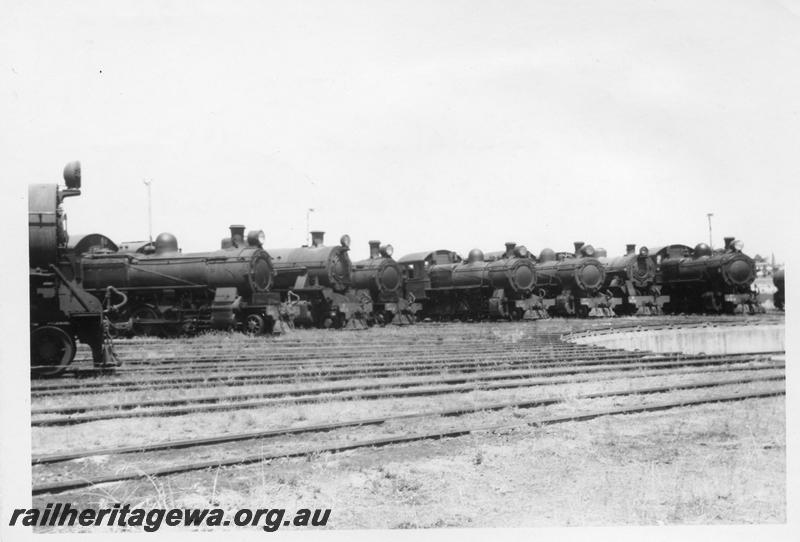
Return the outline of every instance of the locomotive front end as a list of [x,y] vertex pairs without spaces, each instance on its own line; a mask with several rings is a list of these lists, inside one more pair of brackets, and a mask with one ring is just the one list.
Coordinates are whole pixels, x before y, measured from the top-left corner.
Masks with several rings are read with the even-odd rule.
[[560,315],[597,316],[607,316],[613,314],[608,295],[602,294],[601,291],[606,282],[606,272],[593,247],[582,242],[575,242],[575,253],[556,253],[549,249],[544,249],[540,256],[540,262],[535,267],[539,279],[537,284],[544,290],[548,309],[551,313]]
[[752,313],[764,312],[751,288],[755,278],[755,262],[748,256],[742,253],[743,243],[731,237],[725,237],[724,249],[714,250],[706,243],[700,243],[693,248],[682,245],[675,245],[671,247],[683,247],[681,251],[671,250],[658,256],[658,279],[666,292],[670,297],[670,303],[664,308],[673,313],[684,312],[727,313],[746,312]]
[[588,294],[593,294],[600,290],[605,282],[605,271],[600,261],[594,258],[582,258],[579,263],[575,266],[572,275],[575,284],[579,289]]
[[[312,233],[312,245],[296,248],[268,249],[277,270],[276,288],[288,289],[290,288],[299,289],[303,287],[326,287],[340,293],[347,291],[351,284],[352,278],[352,264],[348,254],[349,250],[349,236],[343,236],[339,246],[325,246],[323,242],[325,233],[316,231]],[[305,277],[302,287],[297,285],[297,279],[301,275]]]
[[507,242],[505,251],[495,260],[487,264],[488,279],[494,290],[494,294],[490,300],[490,309],[499,316],[533,320],[547,317],[547,311],[544,306],[542,298],[534,293],[537,283],[537,273],[533,262],[526,247],[522,245],[518,246],[513,242]]
[[606,281],[606,273],[603,265],[595,256],[595,248],[591,245],[585,245],[581,242],[575,242],[575,258],[566,258],[557,265],[558,273],[563,283],[568,284],[578,291],[587,295],[594,294],[600,290]]
[[735,288],[748,289],[755,279],[755,262],[749,257],[739,252],[728,254],[723,258],[720,267],[720,273],[723,281],[728,285]]
[[506,243],[507,248],[504,258],[491,262],[487,266],[489,280],[495,288],[509,289],[520,294],[529,294],[536,286],[536,273],[533,262],[528,257],[528,250],[523,246],[516,246],[512,243]]
[[353,288],[369,290],[375,298],[384,297],[390,298],[399,295],[402,285],[402,270],[398,263],[391,258],[393,251],[392,245],[380,245],[380,241],[370,241],[370,258],[353,263],[351,278]]
[[367,293],[372,300],[372,312],[369,322],[402,324],[413,323],[415,318],[411,310],[411,304],[404,296],[404,280],[402,268],[392,257],[394,250],[391,244],[382,245],[376,240],[369,241],[370,258],[353,263],[352,280],[353,288]]
[[757,295],[750,289],[756,277],[756,270],[755,261],[743,253],[743,242],[732,237],[726,237],[724,252],[719,257],[720,261],[719,272],[723,285],[719,288],[723,295],[723,312],[745,312],[754,313],[765,311],[758,302]]
[[350,245],[350,236],[342,235],[338,246],[324,246],[324,232],[312,231],[312,246],[284,249],[268,249],[276,269],[275,288],[281,292],[283,301],[288,303],[290,313],[288,319],[298,325],[324,327],[366,327],[367,315],[372,312],[372,303],[368,296],[357,295],[352,288],[352,264],[348,254]]
[[656,274],[656,264],[650,256],[649,248],[642,246],[637,252],[635,244],[627,244],[625,255],[613,258],[600,258],[606,269],[606,289],[612,296],[611,305],[615,313],[619,315],[648,314],[653,315],[662,313],[664,304],[669,301],[668,296],[662,296],[655,284]]
[[[233,224],[230,228],[231,234],[229,242],[223,240],[222,249],[211,254],[207,264],[209,285],[223,287],[235,286],[245,293],[255,294],[268,292],[272,289],[276,274],[271,255],[262,247],[266,236],[262,230],[252,230],[244,237],[244,226]],[[242,277],[242,282],[235,284],[230,283],[239,281],[231,277]]]
[[656,267],[655,263],[649,256],[649,249],[644,246],[639,249],[638,253],[635,252],[635,245],[629,245],[630,248],[629,253],[626,257],[628,261],[627,266],[627,277],[635,287],[643,289],[649,288],[654,284],[656,275]]

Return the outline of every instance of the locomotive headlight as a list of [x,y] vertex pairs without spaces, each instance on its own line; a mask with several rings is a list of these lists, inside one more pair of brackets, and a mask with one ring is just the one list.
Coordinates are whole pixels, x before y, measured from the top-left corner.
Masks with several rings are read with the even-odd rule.
[[515,252],[518,257],[523,258],[527,257],[528,255],[528,251],[526,247],[521,245],[517,247],[516,246]]
[[743,242],[740,240],[735,240],[732,244],[733,248],[738,252],[742,252],[743,248]]
[[81,189],[81,166],[79,161],[68,162],[64,168],[63,175],[67,188],[72,189]]
[[247,238],[247,242],[249,246],[262,246],[264,243],[266,238],[263,230],[254,230],[249,232],[248,233]]
[[649,250],[647,247],[643,246],[642,246],[639,251],[639,255],[642,257],[647,257],[649,254]]
[[345,234],[340,239],[340,245],[346,248],[349,248],[351,243],[351,239],[349,235]]
[[595,250],[593,246],[591,245],[585,245],[582,249],[583,254],[587,257],[591,257],[595,255]]
[[389,244],[382,246],[380,249],[381,254],[385,257],[391,257],[393,253],[393,246],[390,244]]

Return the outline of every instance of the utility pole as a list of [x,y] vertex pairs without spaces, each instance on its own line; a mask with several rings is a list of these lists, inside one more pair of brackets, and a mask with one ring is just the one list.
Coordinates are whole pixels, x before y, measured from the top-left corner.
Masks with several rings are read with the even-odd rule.
[[306,222],[307,244],[309,247],[311,243],[310,240],[310,214],[315,211],[313,208],[308,208],[306,214]]
[[712,230],[711,219],[713,217],[713,213],[707,213],[709,232],[709,247],[713,250]]
[[151,194],[151,186],[152,180],[143,179],[143,183],[147,186],[148,208],[148,225],[149,237],[149,241],[151,244],[153,240],[152,231],[152,217]]

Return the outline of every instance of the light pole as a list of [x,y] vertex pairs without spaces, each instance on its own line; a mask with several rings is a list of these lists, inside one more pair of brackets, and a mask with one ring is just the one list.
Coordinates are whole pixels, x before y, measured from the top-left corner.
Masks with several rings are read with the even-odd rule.
[[146,180],[146,179],[142,181],[147,186],[148,208],[148,225],[149,237],[149,241],[151,244],[153,240],[152,233],[152,218],[151,195],[151,186],[152,180]]
[[709,232],[709,247],[713,250],[712,231],[711,218],[713,217],[713,213],[707,213]]
[[307,241],[307,245],[310,246],[310,214],[315,211],[314,210],[313,208],[308,208],[306,214],[306,223]]

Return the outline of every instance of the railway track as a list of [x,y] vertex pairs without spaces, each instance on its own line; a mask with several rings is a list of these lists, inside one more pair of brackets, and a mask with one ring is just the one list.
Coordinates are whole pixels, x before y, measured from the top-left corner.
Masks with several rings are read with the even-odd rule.
[[[276,360],[268,354],[250,353],[233,358],[204,355],[177,360],[167,359],[161,361],[131,362],[125,368],[120,368],[112,375],[104,375],[103,379],[118,378],[133,375],[156,375],[223,368],[227,370],[262,368],[292,368],[301,365],[308,367],[329,367],[367,362],[374,364],[388,364],[385,360],[391,358],[396,364],[411,361],[418,363],[426,360],[432,362],[474,358],[498,358],[509,355],[508,347],[496,346],[487,349],[467,348],[454,348],[443,351],[404,349],[378,351],[374,350],[343,356],[326,356],[315,354],[284,356]],[[611,351],[592,345],[581,345],[583,348],[548,348],[541,344],[516,344],[517,351],[512,355],[539,357],[549,352],[554,355],[582,357],[588,355],[609,356]],[[57,384],[88,380],[99,375],[94,370],[86,371],[78,369],[64,378],[38,381],[34,386],[34,390],[42,389]]]
[[[306,337],[290,341],[260,337],[238,337],[236,341],[225,341],[223,334],[219,342],[197,345],[197,339],[129,339],[116,341],[116,348],[123,357],[138,352],[144,347],[186,347],[188,356],[207,355],[209,350],[229,351],[233,349],[238,352],[263,350],[267,354],[282,352],[296,356],[324,352],[349,354],[358,350],[360,346],[383,348],[439,346],[448,340],[454,340],[459,346],[485,347],[486,343],[501,340],[496,335],[512,329],[514,324],[493,326],[491,332],[485,332],[472,339],[464,336],[464,329],[475,330],[474,324],[451,327],[429,328],[434,324],[424,324],[425,331],[436,331],[437,337],[396,334],[389,340],[374,340],[368,336],[350,335],[347,342],[342,344],[332,344]],[[659,320],[640,318],[625,322],[613,319],[599,322],[583,321],[556,321],[559,331],[549,332],[556,337],[564,336],[563,326],[571,327],[567,334],[602,332],[606,330],[624,331],[634,329],[647,329],[654,330],[681,327],[705,327],[717,325],[731,326],[781,323],[785,320],[782,315],[763,315],[756,317],[653,317]],[[89,362],[91,358],[88,352],[84,350],[77,355],[76,362]],[[548,334],[548,329],[544,329],[542,335]],[[135,357],[129,363],[137,363]],[[161,357],[160,362],[169,362]],[[229,355],[220,359],[231,359]]]
[[[433,342],[442,338],[453,337],[469,341],[470,337],[464,337],[464,331],[469,330],[471,335],[484,335],[477,340],[483,340],[489,337],[495,329],[502,330],[518,325],[530,325],[534,322],[519,322],[513,323],[498,321],[496,322],[464,323],[452,322],[424,322],[392,335],[391,340],[380,339],[376,341],[361,333],[346,333],[350,330],[333,330],[321,337],[317,334],[320,330],[296,330],[289,334],[272,337],[237,337],[236,342],[245,341],[255,343],[269,341],[278,344],[301,346],[326,346],[330,347],[347,346],[331,344],[333,339],[347,335],[345,343],[370,342],[377,344],[396,344],[400,342],[416,343]],[[621,317],[590,319],[574,319],[556,318],[537,320],[534,324],[547,330],[551,329],[563,334],[565,329],[586,330],[607,328],[620,329],[642,327],[654,328],[676,326],[700,326],[721,324],[728,325],[746,325],[764,323],[782,322],[786,319],[784,313],[766,313],[757,315],[668,315],[635,317]],[[156,345],[162,343],[164,339],[153,337],[138,337],[126,339],[117,339],[117,343],[137,346]],[[171,342],[193,345],[196,341],[195,337],[167,339]],[[434,332],[438,335],[433,340],[417,332]],[[229,338],[230,334],[216,333],[212,337]]]
[[[196,413],[257,408],[290,403],[298,404],[334,400],[398,398],[473,391],[479,389],[505,389],[593,381],[605,373],[625,371],[637,371],[630,378],[650,377],[657,369],[681,369],[680,373],[689,374],[685,367],[695,367],[695,372],[738,371],[758,371],[784,368],[784,364],[750,357],[736,358],[722,357],[715,359],[700,359],[638,363],[623,363],[611,365],[558,367],[548,369],[505,371],[447,377],[434,380],[408,380],[386,384],[350,384],[246,393],[139,401],[32,408],[32,426],[73,424],[120,418],[173,416]],[[62,414],[63,416],[40,417],[48,414]],[[762,365],[755,367],[750,364],[760,361]],[[72,415],[87,412],[96,412],[92,414]],[[581,379],[573,375],[588,375]],[[172,408],[153,409],[160,406]]]
[[[639,413],[705,404],[775,396],[785,394],[784,386],[771,386],[766,389],[751,390],[737,393],[711,394],[695,397],[570,413],[566,415],[544,417],[523,422],[488,425],[466,425],[427,432],[395,435],[356,441],[349,439],[344,442],[272,452],[267,452],[202,461],[174,462],[162,467],[126,469],[112,473],[92,474],[71,478],[63,471],[54,475],[58,480],[36,483],[33,488],[34,495],[62,492],[107,483],[156,477],[211,468],[246,464],[279,458],[303,456],[328,452],[332,453],[360,448],[401,444],[415,441],[456,437],[479,431],[498,431],[530,426],[539,426],[572,421],[585,421],[604,416]],[[434,410],[324,424],[161,443],[148,446],[88,450],[58,455],[34,457],[34,465],[65,464],[73,460],[101,455],[112,456],[147,453],[217,445],[246,440],[275,438],[281,436],[312,433],[326,433],[340,429],[371,426],[418,418],[458,417],[473,413],[514,408],[521,409],[546,406],[565,402],[564,397],[555,396],[531,400],[481,404],[476,406]],[[658,386],[584,394],[572,399],[595,400],[623,396],[637,396],[669,393],[678,390],[694,390],[730,386],[734,384],[764,382],[757,379],[723,380],[702,381],[681,385]],[[48,473],[39,471],[40,478],[48,478]]]
[[[425,358],[439,362],[463,356],[503,357],[504,344],[511,340],[519,351],[529,347],[532,352],[548,351],[555,355],[581,357],[593,352],[603,355],[609,351],[595,345],[578,345],[564,340],[575,336],[631,329],[657,329],[683,327],[706,327],[710,325],[767,324],[783,321],[783,317],[768,318],[762,317],[716,319],[711,322],[674,317],[659,321],[649,321],[643,325],[640,318],[627,322],[613,321],[602,323],[569,322],[570,332],[564,335],[563,330],[551,325],[531,330],[530,325],[523,327],[523,337],[517,336],[520,326],[460,326],[425,329],[436,336],[418,335],[410,337],[396,334],[389,339],[383,337],[344,344],[317,343],[301,340],[287,344],[255,338],[239,337],[235,340],[222,340],[217,344],[198,344],[189,340],[131,340],[123,347],[117,347],[126,363],[112,375],[102,375],[106,383],[134,373],[136,377],[184,373],[224,368],[225,372],[258,370],[265,367],[295,367],[301,363],[306,367],[333,367],[365,359],[375,359],[378,352],[398,363],[410,359],[417,364]],[[50,393],[45,388],[99,376],[96,370],[82,368],[78,363],[69,375],[70,378],[34,384],[32,391],[34,395]],[[482,331],[473,339],[456,340],[463,329],[475,327]],[[148,345],[157,349],[156,358],[142,357]],[[77,388],[82,393],[90,391],[85,388]]]
[[327,375],[346,375],[350,372],[372,373],[377,374],[413,370],[435,369],[447,370],[478,366],[487,366],[550,363],[574,359],[578,360],[631,359],[642,357],[632,353],[597,350],[593,353],[581,353],[570,356],[561,354],[553,355],[522,352],[496,352],[484,355],[458,354],[427,357],[403,356],[371,360],[364,358],[349,361],[309,362],[299,358],[295,363],[282,366],[255,363],[243,366],[233,365],[209,366],[206,371],[198,369],[191,371],[191,376],[171,371],[155,373],[144,371],[135,376],[145,375],[158,377],[151,379],[135,378],[129,375],[85,381],[63,380],[37,385],[32,388],[32,394],[45,394],[52,391],[88,391],[94,388],[147,385],[170,380],[174,382],[190,382],[225,374],[235,376],[256,375],[260,378],[270,378],[301,377],[305,374],[321,378]]
[[[498,346],[507,342],[512,342],[519,347],[539,348],[549,344],[552,348],[566,350],[588,348],[592,345],[582,345],[564,342],[559,334],[549,333],[532,333],[526,337],[504,340],[465,342],[454,343],[442,342],[422,345],[397,343],[389,345],[377,345],[372,343],[354,344],[347,348],[338,347],[334,348],[324,347],[285,348],[267,343],[241,348],[227,348],[223,346],[204,348],[198,345],[186,346],[166,340],[161,344],[149,345],[150,350],[144,347],[128,350],[116,348],[119,353],[128,355],[128,366],[146,366],[158,363],[167,365],[198,361],[207,363],[218,362],[231,362],[243,359],[257,359],[278,363],[303,358],[327,360],[332,359],[353,359],[382,352],[397,353],[405,352],[416,355],[453,352],[490,352]],[[158,352],[148,358],[142,356],[142,352],[152,352],[156,347]]]
[[[642,355],[618,349],[608,349],[592,345],[574,349],[553,349],[541,346],[528,348],[513,345],[514,350],[507,345],[503,350],[496,349],[484,352],[469,350],[449,351],[444,353],[384,352],[374,352],[370,355],[344,358],[309,358],[301,356],[283,363],[271,363],[258,357],[251,358],[247,363],[218,363],[214,360],[196,366],[191,364],[182,369],[196,374],[203,371],[222,370],[226,372],[257,369],[277,371],[327,369],[338,369],[350,367],[370,368],[417,366],[443,366],[454,363],[469,363],[477,361],[490,362],[500,362],[526,360],[533,362],[560,359],[599,359]],[[134,381],[133,376],[181,374],[182,370],[172,370],[168,368],[164,370],[141,370],[122,372],[118,375],[110,375],[101,379],[87,380],[63,379],[43,381],[32,386],[32,391],[37,392],[55,388],[100,385],[106,382]]]
[[[726,355],[653,354],[570,343],[571,334],[643,328],[641,322],[608,321],[493,325],[424,324],[416,337],[388,332],[347,334],[354,341],[336,344],[346,334],[317,332],[290,339],[237,338],[232,344],[199,344],[200,340],[122,340],[128,368],[101,379],[72,377],[34,382],[32,420],[37,436],[51,431],[50,450],[58,435],[91,435],[96,445],[103,446],[91,421],[111,420],[123,432],[127,423],[151,424],[120,440],[127,444],[33,456],[34,496],[80,489],[108,482],[119,482],[275,459],[460,436],[475,432],[509,429],[731,401],[784,395],[785,366],[778,352]],[[253,419],[280,420],[271,429],[228,432],[229,415],[211,416],[216,412],[258,410]],[[146,428],[159,426],[169,416],[181,416],[164,429],[197,427],[198,437],[147,443]],[[510,420],[504,410],[541,408],[574,411],[543,414],[534,419]],[[648,322],[647,329],[703,326],[700,320],[665,318]],[[331,407],[311,407],[301,418],[289,414],[296,404],[322,403]],[[360,412],[344,405],[370,412],[373,416],[336,419],[341,404],[341,412]],[[749,325],[766,319],[715,319],[716,323]],[[533,392],[544,386],[553,386],[553,394],[539,397]],[[176,388],[189,391],[185,397],[166,395]],[[429,408],[435,395],[446,408]],[[291,425],[307,416],[316,421],[303,425]],[[238,427],[252,429],[251,422],[237,421]],[[657,403],[649,399],[657,395],[671,398]],[[148,352],[169,357],[147,359]],[[487,425],[486,417],[501,421]]]
[[[239,352],[248,350],[300,354],[312,352],[337,352],[350,353],[360,346],[372,347],[376,349],[395,348],[399,346],[423,348],[441,345],[446,342],[452,342],[458,345],[486,346],[487,342],[498,342],[503,340],[505,332],[515,330],[514,323],[506,326],[500,325],[492,327],[490,332],[478,334],[474,337],[464,337],[464,330],[476,329],[469,325],[456,327],[456,331],[425,330],[435,332],[435,336],[405,335],[393,335],[390,341],[383,338],[377,340],[368,335],[357,337],[347,337],[354,339],[340,344],[322,343],[306,339],[293,342],[289,342],[266,338],[240,336],[234,341],[197,344],[200,338],[186,339],[158,339],[144,340],[131,339],[115,342],[117,350],[124,354],[136,351],[144,347],[159,347],[169,345],[192,350],[198,353],[213,349],[224,351],[235,350]],[[538,335],[562,338],[566,335],[585,333],[600,333],[608,331],[624,332],[639,329],[655,330],[696,327],[770,325],[784,322],[784,317],[772,318],[756,318],[716,321],[698,320],[684,323],[681,319],[655,322],[644,322],[640,320],[630,323],[621,323],[612,321],[602,324],[573,326],[567,331],[560,327],[556,331],[541,327]],[[86,351],[83,356],[79,356],[76,360],[90,361],[90,355]]]
[[[340,381],[355,378],[390,378],[394,376],[424,376],[455,372],[468,373],[488,368],[494,369],[533,368],[542,369],[567,365],[577,367],[581,366],[633,362],[653,362],[752,358],[754,354],[722,355],[709,356],[699,355],[669,354],[657,355],[615,351],[602,351],[596,354],[578,358],[544,355],[540,356],[524,354],[511,359],[507,352],[471,361],[425,360],[417,361],[401,359],[375,363],[341,366],[297,365],[294,370],[233,372],[228,368],[219,372],[153,379],[104,380],[80,384],[71,382],[38,386],[32,390],[33,397],[44,397],[49,395],[115,392],[150,391],[178,386],[183,388],[197,387],[257,385]],[[764,357],[780,353],[764,353]]]

